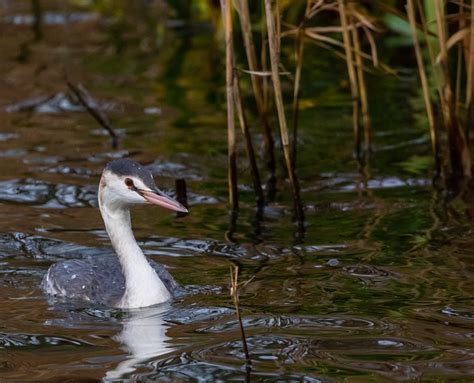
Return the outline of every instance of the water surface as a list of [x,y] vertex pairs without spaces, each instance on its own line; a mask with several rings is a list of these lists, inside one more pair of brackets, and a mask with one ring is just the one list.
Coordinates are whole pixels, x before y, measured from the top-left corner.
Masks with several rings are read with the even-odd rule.
[[[468,201],[450,200],[430,186],[429,147],[415,75],[398,78],[369,77],[374,129],[374,152],[370,165],[362,172],[351,156],[350,99],[336,72],[344,73],[344,63],[323,52],[309,58],[303,100],[317,100],[302,110],[298,163],[308,222],[303,242],[291,222],[291,197],[280,174],[279,194],[260,220],[255,212],[251,185],[242,145],[240,167],[241,212],[234,232],[229,234],[226,182],[225,96],[222,47],[210,24],[172,20],[165,5],[129,7],[125,16],[111,9],[77,8],[64,2],[44,1],[41,33],[35,37],[29,1],[5,1],[1,4],[0,115],[0,296],[0,382],[45,381],[230,381],[299,382],[470,381],[474,373],[474,275],[473,226],[466,211],[471,208]],[[50,263],[65,259],[112,254],[97,207],[97,185],[102,167],[112,158],[130,157],[149,165],[162,189],[172,191],[176,178],[186,178],[191,214],[183,219],[158,209],[137,208],[133,214],[136,236],[149,257],[166,265],[190,294],[172,303],[144,309],[124,311],[46,298],[38,286]],[[112,149],[109,138],[69,94],[64,79],[64,70],[75,81],[85,83],[122,137],[118,149]],[[241,265],[241,282],[253,278],[241,292],[241,303],[252,364],[247,372],[240,334],[229,292],[229,268],[232,263]],[[258,120],[250,118],[253,130],[259,133]],[[261,150],[261,135],[255,134],[255,145]]]

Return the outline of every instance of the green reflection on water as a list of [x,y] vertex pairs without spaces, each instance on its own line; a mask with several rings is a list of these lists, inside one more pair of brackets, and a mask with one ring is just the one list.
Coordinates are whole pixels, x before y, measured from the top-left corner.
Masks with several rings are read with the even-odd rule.
[[[463,214],[464,204],[459,199],[450,205],[454,211],[443,214],[443,200],[429,187],[429,141],[415,141],[427,133],[420,114],[419,89],[414,80],[368,75],[375,150],[368,166],[370,178],[366,181],[352,158],[350,99],[343,71],[345,64],[324,51],[308,46],[303,78],[300,145],[298,155],[298,172],[307,209],[307,223],[304,242],[295,245],[295,229],[291,217],[291,196],[280,154],[277,201],[257,220],[244,148],[238,143],[242,208],[231,245],[224,240],[229,222],[227,210],[225,97],[222,44],[211,26],[168,28],[162,22],[169,16],[125,2],[96,2],[89,7],[112,19],[109,27],[97,24],[67,26],[77,33],[59,43],[64,47],[80,43],[81,49],[55,52],[50,47],[53,32],[47,28],[43,38],[48,54],[43,55],[40,46],[25,60],[25,80],[14,80],[29,90],[36,77],[27,77],[29,66],[51,68],[56,60],[74,64],[78,77],[97,98],[115,102],[120,108],[108,114],[113,125],[125,131],[120,148],[142,162],[175,162],[198,174],[198,179],[187,179],[189,192],[216,199],[210,204],[195,202],[188,217],[180,220],[156,210],[137,209],[133,215],[138,237],[144,240],[156,236],[186,240],[213,240],[228,248],[181,254],[172,246],[163,248],[164,255],[152,257],[166,264],[181,284],[221,287],[221,292],[188,296],[176,306],[193,310],[203,306],[232,307],[228,294],[230,258],[242,265],[241,281],[256,275],[240,296],[244,317],[271,319],[288,314],[288,325],[250,327],[248,334],[254,338],[255,373],[289,374],[296,372],[319,378],[346,381],[377,381],[406,378],[403,371],[413,370],[449,378],[463,373],[462,367],[451,369],[443,365],[455,358],[450,350],[454,348],[460,361],[470,348],[472,295],[469,283],[473,275],[470,247],[472,225]],[[106,137],[91,133],[98,126],[85,114],[35,115],[1,115],[6,130],[20,134],[20,138],[0,143],[0,150],[25,149],[26,155],[2,162],[2,181],[21,177],[46,180],[52,184],[97,185],[99,168],[108,160],[107,155],[93,162],[89,157],[111,151]],[[107,245],[95,207],[57,208],[2,201],[8,221],[2,222],[2,232],[39,232],[44,236],[92,246]],[[26,245],[18,250],[18,259],[8,260],[2,300],[8,304],[1,314],[6,328],[25,333],[48,332],[44,323],[65,314],[48,306],[21,302],[15,284],[36,292],[37,275],[22,279],[22,271],[34,269],[38,276],[47,263],[36,266]],[[222,371],[232,367],[236,376],[243,377],[234,343],[239,341],[239,334],[224,327],[236,319],[229,315],[187,325],[173,324],[169,335],[189,353]],[[84,337],[98,348],[77,356],[72,376],[100,351],[104,354],[90,375],[99,379],[114,355],[125,353],[112,338],[117,331],[94,322],[88,334],[57,324],[52,330],[66,337]],[[95,172],[89,177],[49,172],[55,165],[40,166],[30,160],[47,155],[57,155],[59,164],[89,169]],[[245,100],[255,143],[261,154],[262,140],[248,79],[244,79]],[[40,92],[65,90],[61,80],[45,68],[33,90]],[[365,339],[382,340],[386,338],[408,340],[400,349],[366,346]],[[70,349],[46,361],[59,369],[69,364]],[[1,97],[9,103],[31,95],[20,87]],[[218,346],[233,354],[220,365],[213,359],[212,348]],[[333,318],[339,323],[326,322],[310,328],[297,323],[306,316],[314,320]],[[181,356],[178,351],[170,356],[153,356],[147,369]],[[264,335],[280,335],[295,346],[285,350],[283,342],[269,344]],[[198,332],[199,327],[222,324],[224,329],[210,336]],[[157,178],[161,187],[172,189],[175,178],[173,174]],[[17,67],[3,58],[1,63],[10,79],[14,77]],[[367,320],[371,325],[349,327],[343,322],[349,319]],[[457,317],[457,326],[451,326],[454,317],[445,307],[464,308]],[[14,363],[29,366],[30,355],[18,355]],[[302,338],[312,345],[307,353],[298,353]],[[397,51],[387,46],[382,51],[387,58],[396,57]],[[144,113],[145,107],[158,107],[161,112],[152,116]],[[284,78],[287,99],[291,96],[291,82]],[[284,40],[284,52],[291,52],[292,41]],[[353,341],[341,349],[341,340]],[[176,369],[186,369],[184,360]],[[200,21],[207,10],[201,7]],[[77,324],[73,317],[65,324]],[[270,361],[279,353],[279,362]],[[54,198],[54,189],[46,197]],[[420,181],[409,186],[408,180]]]

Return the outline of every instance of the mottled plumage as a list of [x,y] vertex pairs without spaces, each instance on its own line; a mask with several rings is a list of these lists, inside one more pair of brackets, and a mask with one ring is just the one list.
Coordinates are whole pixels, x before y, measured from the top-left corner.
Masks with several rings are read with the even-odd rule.
[[[51,266],[43,278],[42,283],[43,290],[50,295],[64,296],[73,299],[79,299],[88,301],[92,303],[115,307],[118,305],[125,291],[125,281],[122,270],[122,266],[116,257],[112,256],[99,256],[82,259],[68,260],[59,262]],[[149,264],[153,267],[154,271],[163,282],[174,298],[181,295],[184,291],[178,284],[164,266],[148,259]]]

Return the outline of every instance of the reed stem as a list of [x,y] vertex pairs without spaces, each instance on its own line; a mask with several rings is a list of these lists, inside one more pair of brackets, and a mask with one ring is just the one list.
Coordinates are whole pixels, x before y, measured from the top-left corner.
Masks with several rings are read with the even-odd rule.
[[[367,95],[367,86],[365,81],[364,70],[364,63],[362,59],[360,44],[359,31],[356,27],[354,21],[353,16],[350,19],[353,26],[352,30],[352,40],[354,44],[354,53],[357,70],[357,82],[359,85],[359,89],[360,101],[362,116],[362,120],[364,127],[364,140],[365,150],[370,153],[371,149],[370,115],[369,114],[369,101]],[[350,6],[352,9],[352,4]]]
[[[354,18],[351,16],[350,19],[352,26],[351,30],[352,32],[352,38],[354,46],[354,53],[357,70],[357,82],[359,86],[359,91],[361,108],[364,131],[365,150],[370,153],[371,149],[371,122],[369,112],[369,106],[367,92],[367,88],[364,73],[364,64],[361,53],[360,40],[358,28],[356,27]],[[352,15],[353,3],[349,5]]]
[[239,79],[236,72],[234,72],[234,100],[239,120],[242,133],[243,134],[250,166],[252,180],[256,197],[256,202],[259,209],[263,209],[265,201],[259,172],[255,156],[255,153],[250,132],[242,103]]
[[469,53],[467,61],[467,75],[466,98],[465,105],[467,110],[471,109],[473,95],[474,91],[473,86],[474,88],[474,7],[471,7],[470,18],[470,42],[468,51]]
[[292,158],[293,164],[296,168],[297,143],[298,141],[298,128],[299,106],[299,97],[301,78],[304,46],[305,28],[311,7],[311,0],[307,0],[304,17],[298,29],[295,47],[295,57],[296,65],[294,85],[293,102],[293,128],[292,151]]
[[442,71],[443,78],[442,85],[442,110],[448,133],[449,147],[450,151],[451,165],[454,174],[460,176],[471,177],[471,164],[470,153],[464,133],[461,129],[455,111],[453,94],[451,84],[448,60],[448,52],[446,42],[446,37],[444,11],[444,0],[435,0],[436,26],[440,49],[440,64]]
[[416,11],[412,0],[407,0],[406,8],[412,35],[414,47],[422,89],[425,106],[428,119],[433,154],[435,159],[435,171],[439,176],[441,169],[441,163],[439,154],[438,133],[436,128],[432,104],[430,98],[428,81],[426,73],[425,66],[422,56],[421,47],[418,39],[416,21]]
[[352,53],[353,52],[347,19],[345,0],[338,0],[338,6],[342,30],[342,34],[348,73],[349,77],[353,108],[352,121],[354,144],[354,149],[356,158],[359,159],[361,154],[360,146],[361,140],[359,125],[359,96],[357,80]]
[[236,311],[236,315],[238,320],[241,336],[243,348],[246,360],[246,366],[248,373],[251,368],[252,363],[251,361],[247,343],[246,338],[245,331],[242,319],[240,307],[239,293],[238,278],[239,270],[239,266],[233,264],[230,269],[231,285],[231,295]]
[[[469,46],[465,48],[466,62],[467,60],[466,67],[467,76],[466,96],[465,109],[466,114],[465,123],[465,130],[466,138],[469,142],[471,124],[474,122],[474,107],[473,103],[474,85],[474,7],[471,5],[470,14],[469,37]],[[461,1],[461,6],[463,6],[465,2]]]
[[[455,96],[456,113],[458,112],[461,98],[462,84],[461,86],[463,63],[462,65],[463,55],[463,44],[459,44],[457,49],[456,70]],[[464,0],[460,0],[459,7],[459,19],[458,26],[459,30],[463,30],[466,25],[464,18]],[[469,86],[469,78],[468,80],[468,88]]]
[[226,83],[227,105],[227,124],[228,146],[228,181],[229,203],[231,210],[238,211],[237,173],[236,154],[236,150],[234,98],[233,94],[234,90],[234,57],[233,36],[232,13],[232,4],[231,0],[221,0],[221,8],[223,17],[225,36],[226,58]]
[[255,99],[258,113],[262,124],[264,141],[266,156],[266,162],[269,175],[269,179],[267,183],[267,187],[270,191],[269,194],[275,194],[271,190],[275,189],[276,177],[276,168],[274,148],[274,141],[271,126],[269,120],[267,106],[265,102],[263,82],[262,77],[256,75],[259,69],[253,36],[252,34],[249,9],[248,4],[248,0],[236,0],[238,7],[238,14],[242,30],[242,34],[247,60],[251,74],[251,80],[253,92]]
[[270,60],[272,76],[272,80],[274,89],[280,132],[280,138],[282,143],[285,160],[290,182],[292,186],[293,192],[295,215],[296,221],[301,224],[304,220],[304,214],[301,202],[300,195],[299,186],[292,160],[292,157],[289,142],[289,137],[286,120],[279,72],[280,56],[279,46],[280,37],[277,33],[273,16],[272,9],[271,0],[264,0],[267,28],[270,56]]

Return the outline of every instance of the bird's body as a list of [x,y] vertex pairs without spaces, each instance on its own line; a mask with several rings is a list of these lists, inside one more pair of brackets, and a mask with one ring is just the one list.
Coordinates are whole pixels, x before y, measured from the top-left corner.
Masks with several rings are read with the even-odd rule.
[[[122,266],[116,256],[102,256],[95,259],[90,257],[83,259],[66,260],[52,265],[43,279],[42,286],[45,292],[51,295],[67,297],[71,299],[79,299],[106,306],[113,307],[119,307],[125,292],[125,280],[122,270]],[[176,297],[182,294],[183,290],[163,265],[157,263],[151,260],[147,260],[149,264],[171,294],[172,297]]]
[[95,303],[122,308],[130,308],[143,307],[164,302],[177,295],[182,290],[164,267],[147,259],[135,240],[131,226],[130,207],[134,205],[148,203],[162,206],[175,211],[187,212],[186,208],[160,191],[155,185],[151,173],[134,161],[121,159],[110,162],[103,171],[99,187],[99,206],[106,229],[118,258],[93,258],[63,261],[51,266],[44,278],[42,284],[43,289],[47,294],[71,298],[78,298]]

